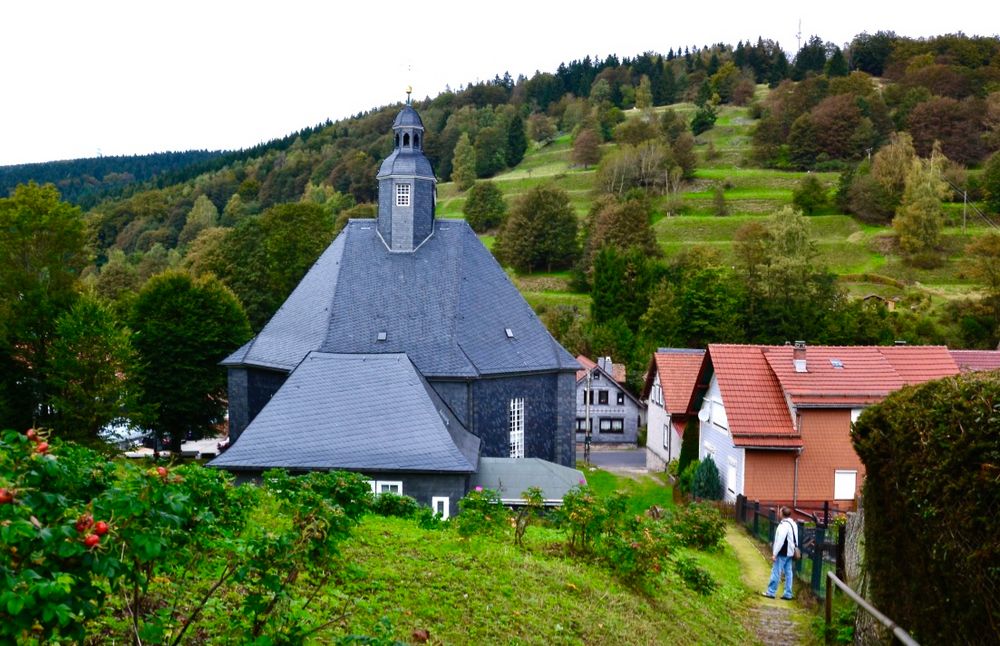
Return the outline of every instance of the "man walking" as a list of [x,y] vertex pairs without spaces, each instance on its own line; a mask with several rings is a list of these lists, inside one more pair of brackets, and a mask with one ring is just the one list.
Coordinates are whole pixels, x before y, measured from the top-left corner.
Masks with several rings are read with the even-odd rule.
[[792,587],[793,583],[793,554],[798,544],[797,527],[795,523],[791,518],[791,509],[785,505],[780,509],[781,520],[776,528],[772,551],[772,571],[767,590],[762,594],[769,598],[774,598],[783,572],[785,580],[785,592],[782,598],[790,601],[793,597]]

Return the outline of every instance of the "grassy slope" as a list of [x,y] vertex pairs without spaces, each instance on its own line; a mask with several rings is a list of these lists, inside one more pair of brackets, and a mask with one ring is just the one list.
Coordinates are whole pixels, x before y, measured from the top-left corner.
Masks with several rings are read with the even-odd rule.
[[[697,138],[699,165],[694,179],[682,194],[682,215],[666,218],[661,211],[654,215],[654,232],[668,259],[696,244],[716,249],[726,263],[732,260],[734,234],[740,226],[751,219],[766,216],[791,203],[793,190],[807,173],[756,168],[747,165],[753,122],[747,108],[722,107],[715,127]],[[966,295],[973,287],[962,273],[959,260],[964,247],[973,237],[988,230],[976,224],[963,232],[961,204],[950,204],[945,206],[949,225],[944,232],[948,261],[940,269],[924,270],[905,266],[884,242],[892,236],[891,228],[863,225],[847,215],[832,212],[810,218],[818,250],[817,262],[844,276],[844,285],[855,297],[875,293],[894,297],[903,291],[880,280],[865,280],[866,273],[901,281],[938,299]],[[588,211],[593,195],[594,170],[575,169],[570,162],[571,141],[568,134],[541,148],[533,145],[519,166],[494,178],[509,202],[533,186],[549,181],[569,192],[574,210],[582,219]],[[574,305],[585,309],[589,304],[589,296],[569,292],[568,275],[551,274],[514,277],[531,306]],[[442,217],[461,218],[464,197],[451,182],[439,186],[438,212]],[[719,218],[712,213],[715,187],[723,186],[729,216]],[[838,173],[813,173],[833,192],[838,180]],[[692,104],[678,104],[669,107],[687,115],[695,110]],[[767,94],[764,86],[758,88],[759,98]],[[494,237],[482,236],[489,247]],[[708,159],[710,143],[716,154]],[[639,112],[632,110],[627,116],[634,119]]]
[[[562,546],[563,535],[551,529],[530,527],[525,550],[515,547],[509,534],[494,539],[478,536],[467,542],[451,531],[422,530],[413,521],[368,517],[345,545],[342,555],[351,572],[337,586],[352,610],[342,627],[351,631],[370,634],[378,619],[386,616],[393,625],[396,639],[408,640],[412,629],[428,629],[433,644],[742,644],[753,642],[738,618],[743,615],[750,592],[741,581],[738,561],[728,547],[716,553],[689,552],[719,580],[720,588],[706,598],[691,592],[673,575],[664,575],[648,593],[636,592],[618,582],[604,567],[566,556]],[[612,489],[618,484],[670,499],[670,490],[651,480],[644,483],[623,481],[602,472],[590,472],[588,478],[600,480],[600,489]]]

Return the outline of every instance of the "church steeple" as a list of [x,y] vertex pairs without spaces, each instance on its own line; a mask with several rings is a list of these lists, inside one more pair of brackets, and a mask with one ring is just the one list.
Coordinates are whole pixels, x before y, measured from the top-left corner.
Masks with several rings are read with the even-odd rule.
[[396,117],[392,127],[394,134],[394,150],[383,162],[376,178],[379,185],[379,202],[377,228],[385,244],[391,251],[406,252],[414,251],[433,233],[435,189],[436,181],[429,161],[422,152],[424,128],[420,117],[410,104],[408,87],[407,103]]

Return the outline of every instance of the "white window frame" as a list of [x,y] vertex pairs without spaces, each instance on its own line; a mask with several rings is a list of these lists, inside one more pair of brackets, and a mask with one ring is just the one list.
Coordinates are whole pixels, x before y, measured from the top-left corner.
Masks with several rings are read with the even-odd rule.
[[395,206],[406,207],[411,206],[411,185],[408,183],[397,183],[395,186]]
[[[431,502],[431,509],[435,515],[439,515],[443,521],[450,517],[450,498],[447,496],[433,496]],[[443,503],[440,515],[438,510],[438,503]]]
[[737,493],[736,483],[737,477],[737,460],[731,456],[727,456],[727,478],[726,486],[729,491],[735,494]]
[[[854,500],[857,487],[857,470],[848,470],[835,470],[834,475],[834,489],[833,500]],[[848,476],[850,479],[850,489],[849,494],[845,489],[848,484]]]
[[621,391],[617,391],[616,396],[616,406],[623,406],[625,403],[625,394]]
[[509,438],[510,458],[525,458],[524,417],[524,398],[512,398],[509,404],[509,415],[510,425]]
[[[402,496],[403,494],[403,482],[400,481],[377,480],[379,481],[374,481],[373,492],[377,495],[384,493],[393,493]],[[383,491],[383,487],[387,487],[389,491]]]
[[668,459],[670,456],[672,445],[670,434],[672,432],[671,423],[671,418],[668,414],[666,423],[664,423],[663,428],[663,435],[662,442],[663,448],[668,449]]

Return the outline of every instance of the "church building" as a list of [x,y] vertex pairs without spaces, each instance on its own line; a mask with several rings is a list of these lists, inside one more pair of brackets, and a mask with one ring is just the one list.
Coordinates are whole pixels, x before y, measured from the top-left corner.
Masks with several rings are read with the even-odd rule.
[[230,447],[210,464],[250,478],[273,466],[295,471],[341,469],[368,474],[375,492],[390,491],[413,497],[447,516],[472,483],[483,458],[521,459],[534,458],[565,467],[567,481],[576,484],[574,430],[576,360],[551,336],[494,258],[464,221],[435,219],[436,178],[423,150],[424,127],[409,101],[394,120],[394,151],[384,160],[378,174],[378,212],[376,220],[350,220],[258,335],[222,362],[229,374]]

